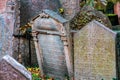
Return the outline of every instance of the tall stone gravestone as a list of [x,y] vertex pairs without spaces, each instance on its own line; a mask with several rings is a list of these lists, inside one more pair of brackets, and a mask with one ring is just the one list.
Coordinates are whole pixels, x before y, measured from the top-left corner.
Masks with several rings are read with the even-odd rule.
[[75,80],[107,80],[112,80],[112,78],[116,78],[116,54],[115,43],[116,33],[106,27],[100,23],[94,20],[93,21],[89,23],[85,26],[77,33],[74,36],[74,68],[75,74],[74,72],[75,78]]
[[27,71],[27,69],[16,61],[14,60],[16,59],[14,59],[8,55],[7,55],[5,56],[4,56],[0,62],[0,80],[32,80],[31,73]]
[[71,77],[72,75],[72,63],[70,57],[70,50],[68,46],[69,46],[68,41],[68,39],[64,25],[67,21],[56,13],[50,10],[43,10],[43,12],[37,16],[38,17],[33,18],[32,23],[32,33],[34,40],[36,50],[39,66],[40,66],[42,75],[44,75],[42,74],[48,75],[55,78],[56,79],[60,80],[64,80],[65,76],[67,76],[67,75]]
[[7,54],[13,55],[12,54],[13,49],[12,51],[13,43],[13,33],[15,26],[16,28],[17,22],[17,11],[20,11],[16,9],[18,9],[17,6],[18,5],[17,0],[0,0],[0,60],[1,58],[2,57]]

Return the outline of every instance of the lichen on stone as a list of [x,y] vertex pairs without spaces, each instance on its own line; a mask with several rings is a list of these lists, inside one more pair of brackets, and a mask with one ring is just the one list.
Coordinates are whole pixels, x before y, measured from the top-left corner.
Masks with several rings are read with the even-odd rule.
[[92,20],[96,20],[105,25],[106,27],[111,28],[112,26],[107,16],[105,15],[101,12],[94,9],[93,7],[89,6],[83,6],[83,8],[79,11],[81,12],[77,13],[77,15],[70,21],[70,25],[71,29],[75,30],[79,30],[83,27],[88,23],[92,21]]

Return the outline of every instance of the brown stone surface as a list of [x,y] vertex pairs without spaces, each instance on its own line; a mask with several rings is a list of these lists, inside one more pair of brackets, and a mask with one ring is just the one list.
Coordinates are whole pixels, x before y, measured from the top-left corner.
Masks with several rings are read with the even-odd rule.
[[[1,61],[0,62],[0,80],[31,80],[31,75],[21,64],[17,63],[14,59],[7,55],[8,56],[3,57]],[[7,62],[10,61],[12,62]]]
[[103,79],[108,80],[112,80],[112,78],[116,78],[116,62],[115,53],[116,55],[115,48],[115,41],[116,33],[107,28],[103,25],[96,21],[92,21],[82,28],[79,32],[75,34],[74,39],[74,62],[75,80],[93,80],[99,80]]

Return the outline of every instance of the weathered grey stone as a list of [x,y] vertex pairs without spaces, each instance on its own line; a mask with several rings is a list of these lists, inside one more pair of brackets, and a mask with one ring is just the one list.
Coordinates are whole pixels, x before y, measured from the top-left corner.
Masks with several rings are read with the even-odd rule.
[[102,80],[100,79],[111,80],[112,78],[116,78],[116,51],[115,46],[116,42],[115,41],[116,37],[116,33],[111,30],[100,23],[94,20],[95,21],[93,21],[89,23],[85,26],[77,33],[75,34],[74,39],[74,68],[75,74],[74,72],[75,78],[75,80],[93,80]]
[[8,55],[7,55],[5,56],[4,56],[0,62],[0,80],[32,80],[31,73],[27,71],[28,70],[14,59]]
[[81,0],[20,0],[21,4],[20,11],[21,9],[21,15],[20,13],[21,17],[21,24],[22,26],[26,24],[31,18],[38,14],[39,14],[39,12],[45,9],[50,9],[59,13],[59,9],[62,8],[64,9],[64,15],[66,19],[71,20],[71,18],[73,18],[76,13],[79,12],[80,9],[79,4]]
[[80,1],[82,0],[60,0],[62,6],[64,10],[64,17],[69,20],[71,20],[76,14],[77,13],[80,11]]
[[18,5],[17,0],[2,0],[4,1],[0,1],[0,60],[1,58],[2,57],[7,54],[12,55],[12,48],[13,42],[12,39],[13,41],[13,37],[14,27],[16,30],[17,18],[18,12],[16,11],[20,11],[16,9],[18,9]]
[[70,76],[70,78],[74,76],[72,76],[73,74],[72,65],[70,64],[72,64],[70,60],[70,50],[68,46],[69,46],[65,28],[64,25],[67,21],[56,13],[50,10],[43,10],[43,13],[39,14],[39,16],[34,19],[33,18],[32,24],[33,22],[32,28],[33,36],[36,49],[37,56],[39,64],[40,67],[44,75],[45,74],[55,78],[56,79],[62,80],[65,78],[65,74],[66,75]]
[[61,6],[60,1],[58,0],[20,0],[21,4],[20,11],[21,9],[21,15],[20,13],[21,19],[21,24],[22,26],[28,23],[32,17],[33,17],[38,14],[44,9],[50,9],[55,11],[59,11],[58,10]]
[[[62,57],[66,56],[64,54],[64,46],[60,38],[60,36],[50,35],[41,35],[43,34],[39,35],[38,34],[39,44],[41,46],[43,54],[43,61],[44,59],[43,64],[44,65],[43,69],[49,76],[50,72],[52,74],[57,74],[55,75],[59,74],[63,74],[58,76],[60,76],[64,77],[60,79],[63,79],[66,74],[68,74],[66,66],[65,66],[66,65],[65,58],[61,60],[60,58],[59,60],[59,56],[64,56]],[[64,67],[62,67],[63,65],[64,65]],[[61,62],[64,61],[63,63]],[[47,45],[44,45],[45,44]],[[49,66],[50,65],[52,66]]]

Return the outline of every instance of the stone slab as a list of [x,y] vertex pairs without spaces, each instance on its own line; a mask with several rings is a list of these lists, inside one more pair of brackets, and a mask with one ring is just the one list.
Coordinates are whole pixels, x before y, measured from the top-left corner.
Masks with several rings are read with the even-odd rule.
[[18,17],[17,19],[18,15],[17,17],[18,13],[18,10],[19,12],[18,7],[18,2],[15,0],[0,0],[0,14],[1,12],[0,17],[0,59],[7,54],[12,55],[14,54],[12,54],[13,52],[13,33],[15,28],[16,30],[16,26],[20,26],[16,23],[18,22]]
[[[32,19],[31,24],[32,22],[32,36],[33,36],[36,49],[37,59],[38,59],[39,67],[40,67],[42,71],[41,70],[42,75],[48,75],[55,78],[55,79],[62,80],[64,79],[66,75],[70,76],[70,79],[73,75],[73,69],[71,64],[72,64],[71,60],[70,50],[68,42],[69,42],[68,37],[69,33],[65,32],[67,31],[65,27],[67,26],[66,21],[68,20],[66,20],[59,15],[57,13],[50,10],[43,10],[43,13],[39,14],[39,15]],[[66,26],[63,25],[66,24]]]
[[0,62],[0,80],[32,80],[31,73],[29,71],[28,72],[26,68],[19,63],[14,59],[8,55],[4,56]]
[[46,75],[49,75],[55,78],[56,79],[63,80],[65,76],[66,75],[68,74],[66,64],[64,52],[64,46],[60,38],[60,36],[54,35],[50,35],[40,34],[38,35],[39,43],[40,47],[41,47],[43,58],[43,70]]
[[74,72],[75,78],[75,80],[99,80],[103,79],[108,80],[112,80],[112,78],[116,78],[116,58],[115,43],[116,33],[109,29],[105,27],[105,26],[98,22],[94,20],[93,21],[89,23],[85,26],[77,33],[75,34],[74,39],[74,68],[75,74]]

